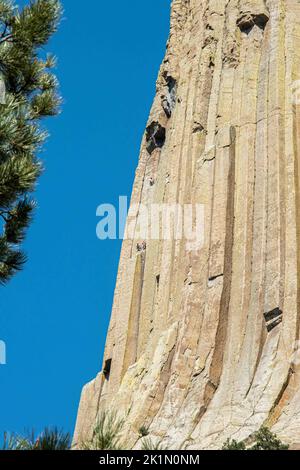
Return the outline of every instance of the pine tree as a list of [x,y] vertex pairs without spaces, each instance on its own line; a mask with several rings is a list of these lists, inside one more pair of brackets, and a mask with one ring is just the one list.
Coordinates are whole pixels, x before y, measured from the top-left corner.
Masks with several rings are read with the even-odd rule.
[[253,450],[266,450],[270,451],[277,450],[289,450],[289,445],[284,444],[277,436],[277,435],[273,433],[266,427],[262,427],[255,435],[255,439],[256,441],[255,445],[250,449]]
[[36,450],[49,451],[55,451],[70,450],[71,440],[69,433],[65,433],[61,430],[55,427],[56,428],[47,428],[36,438],[34,430],[25,434],[27,435],[12,434],[4,433],[4,440],[3,445],[1,450],[14,451],[32,451]]
[[0,234],[0,283],[4,284],[18,271],[23,267],[26,258],[20,247],[32,218],[35,204],[31,197],[42,168],[37,154],[47,135],[41,126],[41,118],[55,115],[59,112],[60,99],[57,93],[57,80],[51,71],[55,65],[55,58],[49,55],[43,58],[42,49],[56,30],[61,16],[61,6],[59,0],[38,0],[32,1],[20,11],[11,0],[0,0],[0,213],[1,217]]
[[250,443],[247,447],[245,442],[228,439],[224,444],[222,450],[237,450],[241,451],[246,450],[256,450],[254,451],[263,450],[289,450],[289,445],[284,444],[277,436],[277,435],[271,432],[268,428],[263,426],[255,433],[253,437],[255,442],[251,447]]

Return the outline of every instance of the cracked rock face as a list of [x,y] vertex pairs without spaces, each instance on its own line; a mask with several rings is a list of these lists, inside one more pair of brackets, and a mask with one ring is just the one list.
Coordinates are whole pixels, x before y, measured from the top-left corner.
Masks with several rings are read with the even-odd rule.
[[[128,448],[140,448],[139,429],[145,425],[153,439],[162,439],[165,447],[172,449],[199,449],[220,448],[227,438],[246,439],[263,425],[268,426],[294,448],[300,448],[300,372],[296,352],[299,339],[300,245],[300,107],[295,95],[295,84],[300,78],[300,3],[295,0],[173,0],[170,37],[165,58],[158,76],[156,95],[143,141],[132,197],[132,204],[182,203],[203,204],[205,208],[204,244],[199,251],[187,251],[185,241],[147,240],[146,249],[138,252],[139,235],[123,243],[111,321],[108,333],[102,372],[83,389],[74,439],[74,444],[91,433],[99,410],[111,408],[126,416],[124,434]],[[166,87],[166,77],[172,77],[176,86],[176,100],[174,88]]]

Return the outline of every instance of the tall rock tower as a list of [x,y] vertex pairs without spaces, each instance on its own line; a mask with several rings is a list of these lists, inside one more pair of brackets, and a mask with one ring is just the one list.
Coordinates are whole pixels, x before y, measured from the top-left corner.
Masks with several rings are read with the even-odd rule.
[[262,425],[267,425],[285,441],[297,447],[300,443],[300,360],[299,348],[300,292],[300,81],[300,2],[292,0],[172,0],[170,39],[157,82],[157,92],[143,141],[132,197],[132,206],[159,204],[202,204],[204,208],[204,243],[199,250],[188,250],[186,240],[147,240],[147,244],[140,244],[139,234],[123,243],[113,309],[104,358],[103,372],[83,389],[74,442],[93,428],[99,409],[112,408],[126,416],[124,433],[128,447],[139,448],[139,427],[147,426],[153,439],[160,438],[168,449],[197,449],[220,448],[227,438],[246,439]]

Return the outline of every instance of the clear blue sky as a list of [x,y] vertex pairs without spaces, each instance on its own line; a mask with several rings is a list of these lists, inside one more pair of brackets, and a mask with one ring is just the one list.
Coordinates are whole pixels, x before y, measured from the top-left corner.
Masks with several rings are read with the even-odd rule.
[[7,366],[0,366],[1,390],[0,435],[6,430],[20,432],[27,428],[34,428],[38,431],[47,425],[57,425],[72,433],[82,386],[93,378],[101,368],[102,355],[112,302],[120,249],[120,241],[99,241],[96,237],[96,207],[104,202],[117,204],[119,195],[130,195],[139,152],[140,143],[155,91],[155,83],[160,63],[163,57],[168,34],[170,0],[92,1],[64,0],[65,15],[59,32],[51,42],[50,49],[59,57],[58,72],[64,104],[61,116],[46,122],[51,135],[42,155],[46,167],[37,191],[38,208],[34,224],[30,228],[25,246],[29,259],[25,268],[0,294],[0,339],[7,343]]

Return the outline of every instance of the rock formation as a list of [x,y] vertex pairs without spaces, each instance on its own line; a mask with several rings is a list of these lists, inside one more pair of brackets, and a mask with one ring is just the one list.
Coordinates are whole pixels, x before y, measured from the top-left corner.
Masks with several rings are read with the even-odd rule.
[[91,432],[100,409],[113,408],[126,416],[124,435],[129,448],[139,448],[139,427],[146,426],[152,439],[160,438],[168,449],[199,449],[220,448],[227,438],[246,439],[263,424],[269,426],[281,439],[297,448],[300,444],[300,373],[297,347],[299,338],[300,300],[300,101],[298,95],[300,72],[300,1],[290,0],[173,0],[170,37],[157,82],[157,91],[142,145],[131,204],[176,203],[201,203],[205,206],[204,244],[200,250],[188,251],[184,240],[148,240],[144,246],[138,236],[123,243],[113,309],[104,358],[103,372],[83,389],[74,442]]

